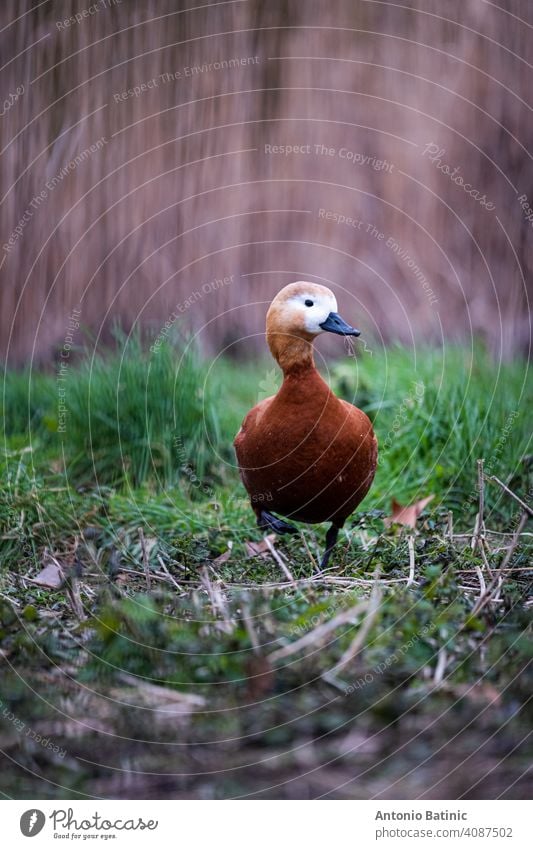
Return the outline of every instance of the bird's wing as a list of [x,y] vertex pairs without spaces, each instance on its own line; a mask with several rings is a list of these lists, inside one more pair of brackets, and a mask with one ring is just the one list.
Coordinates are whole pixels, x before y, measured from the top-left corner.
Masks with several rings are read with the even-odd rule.
[[234,440],[234,446],[237,448],[244,438],[257,426],[272,402],[275,396],[271,396],[264,399],[255,406],[247,413],[237,434]]

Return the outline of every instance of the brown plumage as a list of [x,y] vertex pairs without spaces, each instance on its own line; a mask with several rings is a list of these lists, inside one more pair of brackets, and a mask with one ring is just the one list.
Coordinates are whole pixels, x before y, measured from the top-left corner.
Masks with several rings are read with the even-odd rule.
[[284,375],[283,385],[277,394],[260,402],[246,416],[234,442],[242,481],[249,495],[260,526],[281,533],[295,532],[294,528],[271,514],[278,513],[287,518],[308,523],[331,522],[322,567],[326,565],[340,528],[369,491],[377,466],[377,443],[370,420],[362,411],[335,396],[315,368],[312,345],[315,336],[324,331],[345,335],[359,335],[358,331],[346,324],[338,315],[335,297],[328,288],[315,284],[299,282],[284,287],[272,302],[267,314],[267,342]]

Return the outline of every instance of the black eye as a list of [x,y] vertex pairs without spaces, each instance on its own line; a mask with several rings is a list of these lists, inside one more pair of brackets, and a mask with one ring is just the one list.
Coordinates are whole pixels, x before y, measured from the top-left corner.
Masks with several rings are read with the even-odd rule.
[[315,304],[314,303],[312,300],[308,299],[306,300],[305,301],[305,306],[310,307],[311,307]]

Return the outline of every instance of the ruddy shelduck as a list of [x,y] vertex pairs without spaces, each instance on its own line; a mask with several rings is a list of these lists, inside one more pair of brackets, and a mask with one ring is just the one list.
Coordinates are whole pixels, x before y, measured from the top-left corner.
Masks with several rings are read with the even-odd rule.
[[374,478],[377,462],[377,443],[370,420],[366,414],[351,404],[336,397],[315,367],[312,341],[323,331],[345,336],[359,336],[360,332],[345,322],[337,312],[337,304],[333,291],[321,285],[305,282],[295,282],[284,287],[272,301],[266,316],[266,337],[270,350],[283,372],[283,383],[277,394],[259,402],[246,416],[234,442],[241,478],[248,493],[260,528],[278,533],[296,533],[297,529],[275,515],[306,523],[330,522],[321,568],[325,568],[337,540],[339,530],[367,493]]

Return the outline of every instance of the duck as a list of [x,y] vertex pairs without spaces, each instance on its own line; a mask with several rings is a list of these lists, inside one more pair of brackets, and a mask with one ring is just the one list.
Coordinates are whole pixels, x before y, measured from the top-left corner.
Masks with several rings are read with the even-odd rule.
[[234,440],[234,446],[241,480],[247,492],[260,529],[281,534],[299,533],[292,521],[309,524],[330,523],[320,568],[325,570],[337,542],[339,531],[370,489],[377,468],[378,446],[371,422],[363,411],[336,396],[316,368],[313,353],[313,341],[324,332],[356,338],[361,332],[340,317],[334,292],[322,285],[300,281],[283,286],[271,303],[266,314],[266,340],[270,351],[283,373],[283,382],[277,394],[262,400],[247,413]]

